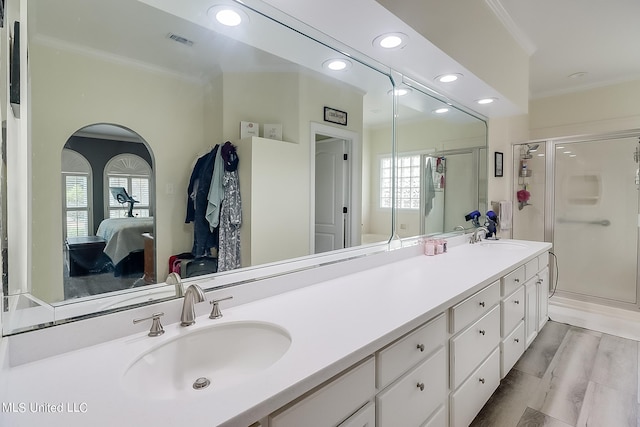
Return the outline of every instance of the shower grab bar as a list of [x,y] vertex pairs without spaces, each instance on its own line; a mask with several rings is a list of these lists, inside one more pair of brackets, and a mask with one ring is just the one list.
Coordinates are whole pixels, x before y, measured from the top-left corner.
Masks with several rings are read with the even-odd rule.
[[572,220],[561,218],[560,218],[556,221],[559,223],[571,223],[582,224],[595,225],[608,226],[612,223],[610,221],[606,219],[602,220],[586,221],[588,220]]

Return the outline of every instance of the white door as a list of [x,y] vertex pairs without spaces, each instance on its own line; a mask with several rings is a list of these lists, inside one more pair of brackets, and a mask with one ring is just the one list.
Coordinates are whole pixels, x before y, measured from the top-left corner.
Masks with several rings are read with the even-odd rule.
[[343,248],[349,246],[347,229],[349,209],[348,202],[348,164],[347,141],[343,139],[331,138],[316,140],[315,170],[315,253],[319,253]]

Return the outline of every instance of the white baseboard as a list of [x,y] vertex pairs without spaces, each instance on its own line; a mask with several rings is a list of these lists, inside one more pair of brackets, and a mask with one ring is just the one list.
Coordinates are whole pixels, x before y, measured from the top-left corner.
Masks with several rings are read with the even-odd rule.
[[549,316],[551,320],[558,322],[563,323],[633,340],[640,341],[640,312],[628,310],[592,303],[557,296],[553,296],[549,301]]

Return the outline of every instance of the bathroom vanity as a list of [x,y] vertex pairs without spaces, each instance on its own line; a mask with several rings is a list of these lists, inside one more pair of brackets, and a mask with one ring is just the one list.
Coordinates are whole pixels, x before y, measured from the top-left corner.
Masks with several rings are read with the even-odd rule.
[[[408,425],[433,426],[467,426],[545,323],[548,288],[548,243],[505,240],[467,244],[468,236],[459,236],[447,253],[431,257],[421,255],[418,245],[296,273],[321,276],[323,269],[337,269],[346,274],[248,302],[232,300],[221,304],[224,317],[213,321],[208,318],[209,307],[201,303],[195,325],[181,328],[173,310],[164,315],[165,334],[148,338],[147,331],[131,333],[109,341],[36,360],[27,356],[26,342],[20,335],[9,337],[1,390],[3,402],[11,403],[2,414],[2,425],[23,426],[147,425],[232,426],[387,426]],[[140,313],[131,311],[114,314],[122,328],[127,326]],[[207,300],[233,295],[237,287],[207,293]],[[204,376],[211,384],[197,390],[191,385]],[[84,334],[91,334],[89,321]],[[47,345],[60,345],[51,338]]]

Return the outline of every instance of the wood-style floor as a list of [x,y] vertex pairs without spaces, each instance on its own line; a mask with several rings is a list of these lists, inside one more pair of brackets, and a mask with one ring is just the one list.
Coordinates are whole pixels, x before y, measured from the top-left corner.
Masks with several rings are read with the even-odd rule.
[[502,381],[499,387],[473,422],[472,427],[532,427],[536,426],[569,427],[640,427],[639,371],[640,359],[639,342],[554,322],[549,321],[529,348],[511,371]]

